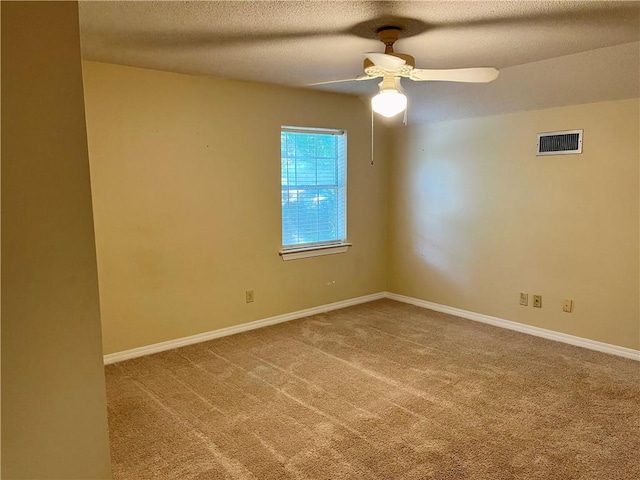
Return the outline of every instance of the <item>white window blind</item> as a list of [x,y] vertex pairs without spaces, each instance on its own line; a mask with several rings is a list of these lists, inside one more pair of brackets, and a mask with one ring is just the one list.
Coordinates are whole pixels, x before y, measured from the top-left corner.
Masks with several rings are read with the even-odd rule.
[[346,132],[339,130],[287,127],[281,127],[281,189],[282,211],[282,241],[283,249],[309,247],[343,243],[346,239]]

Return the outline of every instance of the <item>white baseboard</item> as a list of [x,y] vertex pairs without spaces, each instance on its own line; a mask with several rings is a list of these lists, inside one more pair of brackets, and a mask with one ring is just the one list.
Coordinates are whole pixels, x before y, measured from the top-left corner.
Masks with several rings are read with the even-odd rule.
[[640,361],[640,351],[549,330],[503,319],[435,303],[389,292],[382,292],[368,295],[289,313],[207,332],[199,334],[105,355],[104,363],[109,364],[173,349],[251,330],[350,306],[386,298],[441,312],[511,330],[548,339],[630,359]]
[[498,318],[443,305],[389,292],[385,292],[385,297],[394,300],[441,312],[507,329],[564,343],[622,357],[638,361],[640,361],[640,351],[571,335]]
[[325,312],[385,298],[385,291],[374,294],[368,295],[289,313],[250,322],[177,339],[110,354],[104,355],[104,364],[110,364],[130,359],[165,351],[226,336],[297,319]]

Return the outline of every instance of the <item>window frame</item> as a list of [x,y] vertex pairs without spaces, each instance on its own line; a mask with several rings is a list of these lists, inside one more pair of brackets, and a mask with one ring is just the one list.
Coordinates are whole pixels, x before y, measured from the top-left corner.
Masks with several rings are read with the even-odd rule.
[[[338,135],[343,136],[344,150],[339,156],[338,159],[344,158],[343,172],[343,185],[339,174],[336,183],[337,194],[343,198],[338,200],[338,209],[343,204],[343,209],[344,224],[341,228],[343,231],[342,239],[301,244],[284,245],[284,211],[281,203],[280,213],[281,223],[280,234],[281,232],[281,249],[279,253],[283,260],[289,260],[334,254],[345,253],[352,244],[347,241],[347,162],[348,152],[347,133],[345,129],[305,127],[282,125],[280,129],[281,139],[283,133],[287,132],[298,133],[304,133],[322,135]],[[282,140],[281,143],[280,167],[282,172]],[[283,190],[282,185],[282,174],[281,175],[281,199]]]

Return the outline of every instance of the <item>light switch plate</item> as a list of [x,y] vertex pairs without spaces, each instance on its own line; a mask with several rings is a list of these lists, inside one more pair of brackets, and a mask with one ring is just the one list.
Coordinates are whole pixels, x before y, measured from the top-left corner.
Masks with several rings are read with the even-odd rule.
[[520,302],[519,300],[520,305],[525,306],[529,305],[528,304],[528,293],[521,292],[520,295]]

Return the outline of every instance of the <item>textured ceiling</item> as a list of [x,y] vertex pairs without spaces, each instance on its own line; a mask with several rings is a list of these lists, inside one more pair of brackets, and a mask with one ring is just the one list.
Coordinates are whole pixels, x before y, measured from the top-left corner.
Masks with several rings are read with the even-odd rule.
[[[394,50],[414,55],[418,68],[450,68],[493,66],[501,69],[499,80],[487,85],[437,82],[414,83],[402,80],[409,98],[411,123],[417,123],[638,96],[639,76],[640,2],[630,1],[396,1],[390,2],[364,1],[112,1],[100,2],[84,0],[79,3],[83,58],[90,60],[192,74],[303,87],[315,82],[351,78],[362,74],[363,52],[383,51],[383,46],[375,37],[376,28],[391,24],[404,29]],[[375,80],[313,87],[338,92],[370,96],[377,91]]]

